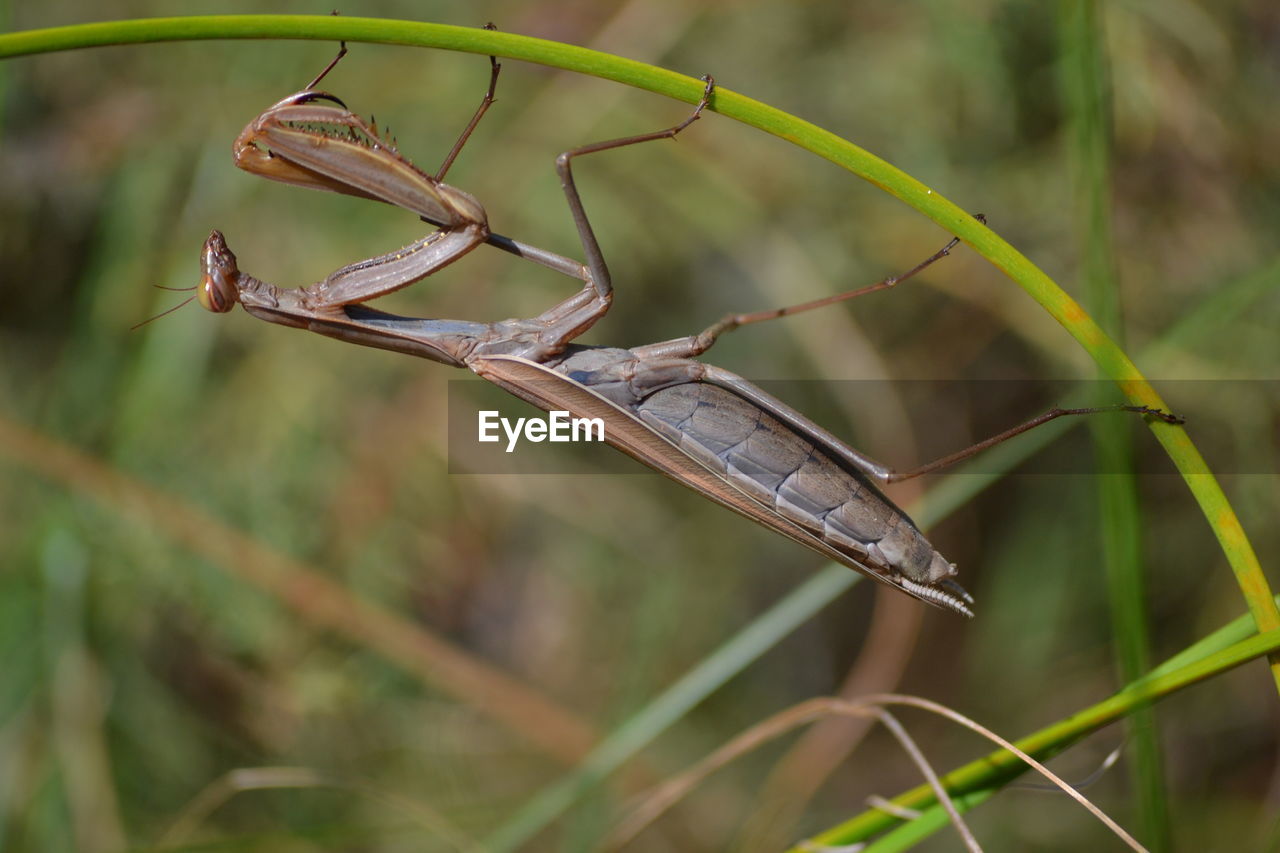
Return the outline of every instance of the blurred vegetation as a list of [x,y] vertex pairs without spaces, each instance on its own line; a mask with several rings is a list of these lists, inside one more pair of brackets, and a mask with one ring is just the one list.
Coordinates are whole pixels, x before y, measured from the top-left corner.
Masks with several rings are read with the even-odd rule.
[[[132,333],[128,327],[181,298],[149,287],[193,285],[199,245],[213,226],[223,230],[246,271],[283,286],[309,284],[339,266],[413,240],[422,226],[401,210],[260,181],[230,166],[229,144],[248,118],[306,82],[333,54],[332,44],[296,42],[210,42],[105,48],[0,63],[0,662],[0,849],[424,850],[485,838],[556,781],[592,745],[821,568],[818,558],[656,476],[470,474],[449,452],[448,405],[473,393],[448,368],[188,307]],[[1057,4],[999,2],[560,3],[356,3],[342,13],[478,25],[581,44],[718,81],[851,139],[976,212],[1081,300],[1092,269],[1079,211],[1088,161],[1062,65],[1069,26]],[[1273,3],[1128,0],[1103,9],[1110,198],[1104,209],[1124,340],[1205,449],[1266,566],[1276,554],[1280,198],[1280,11]],[[843,688],[923,694],[1014,738],[1104,699],[1121,685],[1090,440],[1078,429],[930,531],[979,602],[972,624],[860,584],[767,651],[536,838],[533,849],[587,849],[607,831],[628,798],[784,707]],[[679,139],[585,159],[575,171],[616,281],[615,309],[584,341],[629,346],[693,333],[723,314],[816,299],[911,267],[949,236],[899,202],[780,141],[709,114]],[[1063,379],[1093,379],[1093,366],[1064,332],[997,272],[963,249],[909,285],[849,305],[734,333],[707,358],[751,378],[793,380],[796,405],[870,455],[905,468],[1022,420],[1052,403]],[[1276,837],[1275,687],[1259,663],[1156,705],[1159,785],[1134,788],[1131,752],[1086,793],[1140,837],[1139,803],[1167,797],[1167,831],[1179,849],[1258,849]],[[582,76],[506,62],[496,102],[449,176],[485,203],[495,230],[574,256],[579,252],[551,161],[575,144],[668,126],[687,113],[681,104]],[[636,842],[632,850],[755,848],[816,833],[919,780],[893,739],[877,729],[826,779],[823,761],[848,735],[827,726],[822,741],[780,741],[726,768]],[[1222,554],[1182,482],[1136,418],[1130,432],[1149,660],[1166,658],[1245,611]],[[478,103],[489,71],[482,58],[439,51],[358,45],[325,85],[393,130],[405,153],[432,170]],[[572,282],[484,250],[383,304],[413,315],[489,319],[532,315],[571,290]],[[971,815],[989,849],[1076,850],[1107,842],[1105,830],[1065,797],[1009,789]],[[169,4],[0,6],[6,31],[173,12]],[[908,727],[940,769],[987,752],[982,742],[944,722],[903,712]],[[1124,736],[1111,728],[1054,762],[1068,778],[1085,777]],[[932,404],[898,381],[866,403],[850,380],[927,380],[952,391]],[[771,795],[815,787],[792,825]],[[194,3],[183,14],[257,12],[252,3]],[[908,504],[942,477],[892,491]],[[283,2],[271,11],[315,13],[314,6]],[[946,831],[921,849],[954,849]]]

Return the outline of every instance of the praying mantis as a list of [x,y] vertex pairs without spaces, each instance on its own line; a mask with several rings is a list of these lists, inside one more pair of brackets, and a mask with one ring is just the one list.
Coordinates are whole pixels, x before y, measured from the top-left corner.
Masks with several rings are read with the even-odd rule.
[[[220,231],[212,231],[203,248],[198,304],[215,313],[230,312],[238,302],[253,317],[358,344],[412,355],[469,370],[539,408],[603,420],[605,441],[651,468],[822,555],[936,607],[972,617],[973,598],[954,580],[956,569],[876,486],[928,473],[1061,415],[1090,413],[1099,409],[1055,409],[980,444],[903,474],[865,456],[795,410],[728,370],[697,360],[727,331],[898,285],[948,254],[960,242],[956,238],[907,272],[863,288],[813,302],[749,314],[730,315],[694,336],[627,348],[573,344],[606,313],[614,300],[611,277],[573,179],[572,162],[577,157],[676,136],[699,118],[715,97],[715,81],[707,75],[702,97],[685,121],[664,130],[585,145],[560,154],[554,162],[585,257],[583,263],[490,231],[485,210],[473,196],[442,182],[449,168],[493,100],[501,66],[492,56],[489,90],[438,171],[431,176],[412,165],[373,125],[351,112],[339,98],[315,88],[346,53],[345,44],[335,58],[308,86],[268,108],[245,127],[233,145],[235,165],[256,175],[286,183],[382,201],[413,212],[437,229],[399,250],[344,266],[309,288],[282,289],[243,273]],[[532,318],[484,322],[403,317],[368,307],[366,302],[412,284],[457,261],[483,242],[583,282],[580,291]],[[1112,407],[1164,418],[1173,417],[1144,407]]]

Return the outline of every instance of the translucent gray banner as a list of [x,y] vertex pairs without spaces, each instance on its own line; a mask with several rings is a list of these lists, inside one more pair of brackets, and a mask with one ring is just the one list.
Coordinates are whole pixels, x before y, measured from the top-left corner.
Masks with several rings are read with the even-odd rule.
[[[872,459],[906,471],[1000,433],[1057,406],[1093,406],[1124,402],[1113,383],[1100,381],[952,380],[840,381],[776,380],[753,383]],[[448,458],[450,474],[649,474],[651,470],[604,443],[584,440],[583,425],[574,440],[570,415],[551,423],[546,413],[480,380],[451,380],[448,392]],[[1186,419],[1185,427],[1215,475],[1280,473],[1280,380],[1173,380],[1154,383],[1174,413]],[[1123,469],[1146,475],[1177,474],[1172,464],[1138,414],[1106,413],[1067,419],[1076,426],[1022,464],[1014,473],[1022,475],[1071,475],[1115,473]],[[1131,466],[1099,461],[1089,429],[1078,428],[1104,422],[1127,429],[1132,450]],[[986,453],[979,453],[957,469],[969,473],[991,473]],[[604,420],[605,436],[617,425]],[[914,458],[901,458],[914,447]]]

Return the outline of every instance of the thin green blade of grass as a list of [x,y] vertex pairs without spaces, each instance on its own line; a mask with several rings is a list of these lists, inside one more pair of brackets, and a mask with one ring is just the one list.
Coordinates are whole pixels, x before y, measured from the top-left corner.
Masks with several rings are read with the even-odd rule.
[[[1137,709],[1259,657],[1275,653],[1280,647],[1280,629],[1255,635],[1208,654],[1172,671],[1166,663],[1151,674],[1130,684],[1107,699],[1017,741],[1017,747],[1040,760],[1051,757],[1085,736],[1132,713]],[[1003,750],[997,750],[942,777],[942,782],[949,792],[961,796],[999,787],[1022,773],[1027,768],[1016,756]],[[791,849],[797,853],[817,847],[857,844],[895,826],[901,819],[886,812],[871,809]],[[893,798],[892,802],[903,809],[924,810],[936,804],[932,790],[925,784]]]
[[[303,39],[383,43],[440,48],[519,59],[616,81],[693,104],[700,98],[705,83],[692,77],[592,50],[509,33],[419,22],[325,16],[244,15],[141,19],[70,26],[0,35],[0,58],[87,47],[181,40],[226,39]],[[1031,296],[1077,340],[1132,404],[1167,410],[1166,404],[1128,356],[1100,326],[1040,268],[954,202],[889,163],[830,132],[773,107],[723,88],[717,88],[710,110],[779,137],[835,163],[908,204],[966,242]],[[1280,628],[1280,615],[1254,550],[1232,506],[1194,443],[1181,427],[1156,421],[1150,428],[1183,477],[1220,544],[1261,632]],[[1280,658],[1271,660],[1273,676],[1280,690]]]
[[[1251,616],[1246,613],[1183,650],[1151,671],[1149,678],[1165,677],[1222,652],[1246,639],[1257,635]],[[864,853],[897,851],[909,849],[921,841],[949,825],[949,816],[941,804],[935,804],[920,811],[920,816],[888,832],[867,847]],[[1000,789],[994,786],[952,798],[958,812],[966,813],[992,797]],[[1280,595],[1275,599],[1280,606]]]
[[[1123,345],[1123,320],[1114,244],[1111,233],[1110,90],[1101,10],[1095,0],[1061,0],[1058,18],[1062,92],[1070,131],[1069,144],[1077,175],[1077,239],[1083,260],[1082,276],[1088,307],[1111,336]],[[1112,418],[1095,418],[1090,424],[1098,469],[1103,472],[1096,480],[1102,540],[1102,559],[1107,585],[1115,653],[1121,683],[1131,683],[1150,668],[1141,512],[1133,468],[1133,451],[1126,424]],[[1133,795],[1139,826],[1138,836],[1153,851],[1169,850],[1168,807],[1154,710],[1148,707],[1135,712],[1126,724],[1134,756]]]

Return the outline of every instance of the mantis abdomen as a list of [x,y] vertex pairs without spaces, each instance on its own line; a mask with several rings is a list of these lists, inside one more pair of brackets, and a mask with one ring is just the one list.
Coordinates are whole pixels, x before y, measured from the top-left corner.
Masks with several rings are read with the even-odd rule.
[[930,544],[906,515],[892,505],[864,475],[839,461],[753,403],[724,388],[706,383],[690,383],[656,391],[633,408],[638,417],[689,455],[718,473],[734,486],[856,561],[883,565],[924,584],[951,576],[955,570]]
[[514,356],[485,357],[477,372],[545,410],[562,406],[578,415],[603,415],[605,440],[639,460],[732,509],[842,563],[932,603],[969,615],[972,599],[951,580],[957,569],[936,551],[906,514],[893,505],[858,467],[852,451],[820,427],[735,375],[693,359],[649,355],[652,350],[665,354],[679,349],[670,342],[634,349],[571,346],[544,365]]

